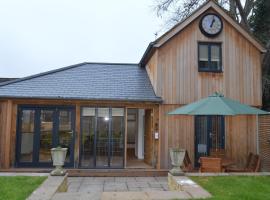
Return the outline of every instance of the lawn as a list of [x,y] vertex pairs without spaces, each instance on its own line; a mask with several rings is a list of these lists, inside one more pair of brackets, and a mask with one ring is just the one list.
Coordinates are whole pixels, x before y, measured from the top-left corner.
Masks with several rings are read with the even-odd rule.
[[12,177],[0,176],[0,199],[3,200],[24,200],[48,177],[40,177],[20,176],[16,176]]
[[270,199],[270,176],[215,176],[211,177],[189,177],[193,180],[199,184],[204,188],[210,192],[213,196],[210,200],[233,200],[238,199],[236,200],[241,200]]

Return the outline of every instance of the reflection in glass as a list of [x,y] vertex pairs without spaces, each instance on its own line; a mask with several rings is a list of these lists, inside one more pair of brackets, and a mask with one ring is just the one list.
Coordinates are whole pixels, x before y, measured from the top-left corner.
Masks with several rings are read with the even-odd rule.
[[98,108],[97,126],[96,135],[97,139],[96,140],[96,167],[102,168],[103,167],[108,167],[108,162],[109,142],[109,108]]
[[201,69],[205,69],[209,67],[208,64],[208,45],[204,44],[200,44],[199,47],[199,66]]
[[218,45],[212,45],[211,48],[211,64],[210,64],[212,69],[220,70],[221,68],[220,52],[221,54],[220,50],[220,46]]
[[20,158],[20,162],[32,162],[33,152],[34,131],[34,121],[35,111],[33,110],[24,110],[22,111],[21,122],[21,147],[20,152],[21,150]]
[[66,163],[70,161],[70,149],[73,137],[72,122],[72,116],[71,118],[72,112],[68,110],[60,110],[59,113],[59,128],[58,132],[59,140],[59,144],[61,147],[68,148],[66,159]]
[[90,168],[94,167],[94,142],[95,118],[95,108],[91,108],[85,107],[82,110],[82,115],[81,119],[82,127],[81,125],[82,130],[81,131],[82,135],[81,142],[81,166],[84,167],[90,167]]
[[110,165],[112,167],[123,167],[123,163],[124,147],[124,109],[122,108],[112,108],[112,126],[111,145]]
[[40,119],[40,142],[39,157],[39,161],[42,162],[50,162],[51,160],[51,156],[50,149],[52,148],[52,144],[53,126],[53,115],[54,111],[52,110],[41,110]]

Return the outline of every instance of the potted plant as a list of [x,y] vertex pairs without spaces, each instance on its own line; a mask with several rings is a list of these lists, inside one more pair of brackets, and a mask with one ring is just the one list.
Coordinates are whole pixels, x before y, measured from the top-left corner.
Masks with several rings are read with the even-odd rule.
[[53,166],[55,166],[55,168],[51,173],[51,175],[56,176],[62,176],[66,174],[66,170],[63,169],[64,163],[66,158],[67,150],[69,149],[65,148],[62,148],[61,146],[57,146],[59,147],[53,148],[51,150],[51,155],[53,163]]
[[184,174],[181,168],[181,166],[182,166],[185,155],[186,150],[178,148],[170,148],[170,156],[171,160],[172,168],[169,172],[173,175],[177,176],[182,175]]

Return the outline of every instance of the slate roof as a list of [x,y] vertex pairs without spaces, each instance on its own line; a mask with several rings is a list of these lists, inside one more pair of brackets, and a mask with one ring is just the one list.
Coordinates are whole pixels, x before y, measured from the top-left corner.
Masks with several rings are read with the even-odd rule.
[[92,100],[114,100],[137,101],[143,101],[160,102],[161,98],[156,96],[146,71],[144,68],[138,66],[138,64],[124,64],[102,63],[83,63],[59,69],[39,74],[7,82],[0,83],[0,98],[28,98],[51,99],[69,99]]
[[18,78],[0,78],[0,83],[9,81],[17,79]]

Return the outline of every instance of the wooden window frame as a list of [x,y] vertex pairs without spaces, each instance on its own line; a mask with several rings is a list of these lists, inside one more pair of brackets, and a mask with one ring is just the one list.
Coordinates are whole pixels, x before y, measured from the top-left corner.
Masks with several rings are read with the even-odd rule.
[[[223,72],[222,61],[222,43],[220,42],[198,42],[198,71],[201,72],[208,72],[217,73],[221,73]],[[211,47],[214,46],[218,46],[220,49],[219,55],[220,61],[220,68],[218,69],[213,69],[210,67],[211,57]],[[208,51],[208,67],[206,68],[201,68],[200,65],[200,45],[207,45]]]

